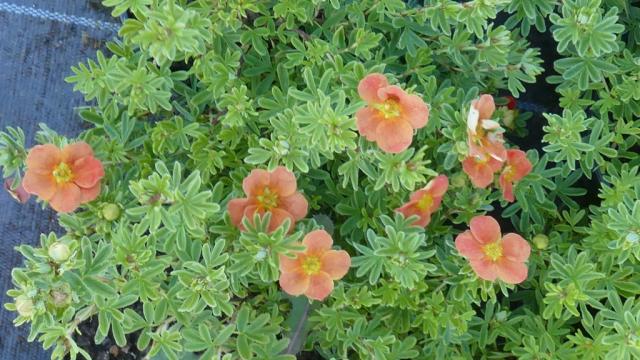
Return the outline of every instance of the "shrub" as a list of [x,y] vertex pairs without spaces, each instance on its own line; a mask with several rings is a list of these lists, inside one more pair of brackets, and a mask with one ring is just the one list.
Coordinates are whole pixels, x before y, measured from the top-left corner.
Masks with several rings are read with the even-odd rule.
[[[267,1],[103,0],[116,16],[128,14],[118,35],[95,59],[78,65],[67,79],[91,104],[78,113],[92,127],[70,140],[43,125],[34,147],[26,148],[23,132],[12,128],[0,135],[0,160],[8,189],[24,202],[30,193],[57,211],[65,234],[42,234],[39,246],[19,245],[25,266],[13,270],[8,310],[17,311],[16,325],[30,324],[29,338],[53,349],[52,359],[91,357],[78,343],[80,325],[97,318],[96,344],[110,336],[120,348],[131,342],[150,359],[293,359],[302,352],[314,352],[322,358],[377,359],[516,358],[529,359],[627,359],[640,357],[640,199],[639,150],[640,9],[629,2],[613,0],[522,0],[426,1],[374,0],[352,1],[299,0]],[[526,110],[536,107],[517,100],[527,89],[546,89],[545,82],[554,85],[557,93],[536,94],[552,103],[543,118]],[[547,70],[531,41],[546,37],[557,43],[557,49],[544,48]]]

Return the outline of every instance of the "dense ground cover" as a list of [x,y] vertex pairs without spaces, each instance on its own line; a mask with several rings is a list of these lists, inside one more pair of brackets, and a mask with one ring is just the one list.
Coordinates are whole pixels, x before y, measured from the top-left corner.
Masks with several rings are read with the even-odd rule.
[[[128,13],[118,40],[107,44],[110,52],[78,65],[68,79],[92,103],[80,113],[91,126],[76,139],[62,137],[44,125],[35,138],[40,145],[27,149],[22,131],[11,128],[0,137],[0,161],[7,184],[21,202],[32,196],[57,211],[66,235],[43,234],[40,247],[19,246],[26,265],[13,271],[10,309],[17,312],[16,324],[30,323],[31,337],[54,349],[53,358],[89,356],[86,333],[98,344],[111,343],[116,354],[167,358],[286,359],[305,351],[321,358],[403,359],[510,357],[539,359],[630,358],[640,356],[640,288],[636,272],[640,258],[640,185],[638,148],[639,10],[632,2],[584,0],[558,2],[547,0],[424,1],[257,1],[104,0],[116,16]],[[560,110],[535,117],[519,99],[529,86],[536,89],[545,82],[556,87],[542,98],[559,99]],[[530,44],[541,37],[555,46],[553,68],[544,69],[540,51]]]

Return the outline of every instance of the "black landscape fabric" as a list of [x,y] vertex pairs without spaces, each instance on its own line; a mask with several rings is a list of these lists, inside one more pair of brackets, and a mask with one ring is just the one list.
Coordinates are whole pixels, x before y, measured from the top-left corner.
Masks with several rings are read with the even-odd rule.
[[[20,126],[25,132],[28,147],[32,145],[34,136],[40,122],[45,122],[48,126],[61,134],[72,137],[80,132],[82,124],[74,109],[83,105],[82,95],[72,92],[72,85],[65,83],[63,79],[71,74],[70,67],[87,58],[95,58],[95,53],[104,41],[115,37],[116,19],[111,18],[108,11],[101,6],[99,0],[0,0],[0,129],[10,126]],[[24,206],[16,202],[3,190],[0,199],[0,304],[10,301],[6,293],[11,287],[11,269],[22,264],[22,257],[13,248],[21,243],[38,244],[40,233],[61,232],[57,225],[55,212],[49,209],[42,210],[33,198]],[[16,315],[0,306],[0,360],[38,360],[51,358],[38,342],[27,343],[28,327],[15,328],[12,322]]]

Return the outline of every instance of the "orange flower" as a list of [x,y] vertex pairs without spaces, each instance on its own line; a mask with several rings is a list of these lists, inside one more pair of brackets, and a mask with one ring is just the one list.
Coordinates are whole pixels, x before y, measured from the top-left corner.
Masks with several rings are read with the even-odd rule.
[[304,251],[295,253],[294,259],[280,254],[280,275],[279,282],[282,289],[287,293],[294,296],[303,294],[310,299],[322,301],[331,293],[334,287],[333,281],[341,279],[348,271],[351,261],[349,254],[343,250],[331,250],[333,241],[330,235],[324,230],[316,230],[307,234],[303,240],[303,245],[307,247]]
[[428,123],[429,109],[426,103],[417,95],[409,95],[398,86],[390,85],[384,75],[376,73],[368,75],[360,81],[358,88],[359,95],[368,105],[356,112],[356,119],[358,130],[367,140],[376,142],[383,151],[391,153],[399,153],[405,150],[410,146],[415,129],[420,129]]
[[484,188],[492,183],[495,173],[501,169],[502,163],[494,158],[484,154],[485,155],[473,156],[469,156],[462,161],[463,170],[469,177],[474,186],[480,188]]
[[518,284],[527,279],[528,269],[525,263],[529,257],[531,249],[527,241],[517,234],[511,233],[501,236],[500,226],[496,220],[489,216],[475,216],[470,223],[470,229],[458,235],[455,241],[456,247],[461,255],[468,259],[472,268],[477,276],[485,280],[493,281],[497,278],[509,284]]
[[58,212],[72,212],[82,204],[93,200],[100,194],[100,181],[104,174],[102,163],[94,157],[92,148],[86,142],[78,142],[65,146],[62,150],[52,144],[38,145],[31,149],[27,155],[26,164],[27,168],[22,185],[27,192],[36,195],[43,200],[48,201],[51,207]]
[[505,161],[506,157],[506,149],[504,146],[503,134],[504,130],[497,121],[491,119],[496,108],[493,97],[484,93],[480,98],[473,101],[470,108],[467,120],[468,143],[470,156],[482,156],[486,154],[501,162]]
[[528,160],[524,151],[513,149],[507,150],[507,159],[506,164],[499,178],[499,184],[502,190],[504,199],[512,203],[515,200],[513,192],[513,186],[524,177],[532,171],[532,163]]
[[448,187],[448,178],[444,175],[439,175],[428,183],[425,187],[413,193],[410,197],[410,201],[399,208],[395,210],[403,215],[407,218],[413,215],[418,215],[419,219],[414,222],[413,225],[422,227],[426,227],[429,223],[431,219],[431,215],[439,208],[443,197]]
[[297,190],[297,184],[295,175],[284,167],[279,166],[272,172],[255,168],[243,181],[243,189],[248,198],[233,199],[228,204],[228,210],[233,224],[243,231],[242,220],[245,216],[251,223],[256,213],[262,216],[267,212],[272,213],[268,231],[275,231],[287,219],[291,220],[290,231],[293,231],[296,221],[303,219],[307,215],[308,205],[306,198]]

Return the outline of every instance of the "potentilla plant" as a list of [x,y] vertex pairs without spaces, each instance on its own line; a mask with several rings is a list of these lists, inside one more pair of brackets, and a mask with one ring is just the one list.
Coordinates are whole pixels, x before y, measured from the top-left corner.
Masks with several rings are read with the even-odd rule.
[[[42,234],[39,245],[17,247],[25,265],[13,270],[8,310],[16,313],[15,324],[29,326],[29,341],[38,340],[57,359],[97,356],[78,341],[87,335],[98,345],[110,338],[120,349],[135,349],[143,359],[456,359],[505,358],[540,359],[628,359],[640,357],[640,144],[640,8],[632,1],[601,0],[349,1],[263,1],[103,0],[114,16],[127,15],[116,41],[76,68],[68,79],[90,104],[78,112],[92,127],[70,139],[43,125],[29,148],[22,130],[11,128],[0,134],[0,159],[7,189],[19,202],[36,201],[56,211],[63,233]],[[524,92],[547,103],[535,104],[520,100]],[[537,49],[531,42],[557,45]]]

